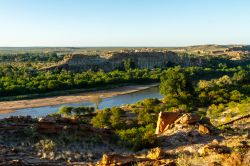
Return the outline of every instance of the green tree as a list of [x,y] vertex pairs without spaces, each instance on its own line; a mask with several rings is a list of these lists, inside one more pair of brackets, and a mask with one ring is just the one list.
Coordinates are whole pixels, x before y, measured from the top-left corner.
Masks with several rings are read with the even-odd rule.
[[60,108],[58,113],[65,116],[71,116],[72,114],[72,112],[74,108],[75,107],[63,106],[61,107]]
[[187,77],[183,69],[179,66],[173,68],[169,68],[161,79],[160,88],[160,93],[166,96],[170,94],[174,96],[179,96],[183,93],[188,93],[193,91],[193,88],[191,83]]
[[111,109],[111,113],[109,121],[110,122],[112,127],[115,128],[120,128],[122,127],[124,123],[122,122],[121,118],[125,113],[126,112],[122,109],[118,107],[114,107]]
[[110,118],[110,109],[104,109],[106,110],[99,111],[96,116],[92,118],[92,121],[91,121],[94,127],[104,128],[106,127],[110,127],[110,123],[109,118],[110,120],[109,116]]
[[238,90],[234,90],[230,92],[230,100],[234,101],[238,101],[238,102],[242,99],[243,95],[244,94],[241,94]]
[[124,68],[126,71],[130,71],[129,70],[134,68],[134,64],[130,58],[129,58],[125,60],[124,61],[123,65],[124,63]]

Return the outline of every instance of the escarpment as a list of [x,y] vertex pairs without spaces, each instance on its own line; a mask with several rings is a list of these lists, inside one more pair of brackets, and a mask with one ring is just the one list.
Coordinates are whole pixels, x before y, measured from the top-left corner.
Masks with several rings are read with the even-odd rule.
[[83,71],[92,70],[96,71],[99,70],[110,71],[118,69],[125,69],[124,63],[128,62],[131,67],[142,69],[146,68],[148,69],[159,68],[169,67],[167,66],[176,65],[188,66],[195,65],[200,65],[200,60],[191,58],[189,57],[181,56],[173,52],[169,51],[165,51],[163,52],[131,52],[111,53],[100,56],[101,55],[93,55],[75,54],[71,55],[66,59],[59,65],[54,66],[47,68],[48,70],[57,68],[60,69],[66,69],[74,71]]

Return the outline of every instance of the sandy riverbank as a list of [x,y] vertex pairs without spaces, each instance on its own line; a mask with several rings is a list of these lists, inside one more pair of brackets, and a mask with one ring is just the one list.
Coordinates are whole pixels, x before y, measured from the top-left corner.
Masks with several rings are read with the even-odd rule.
[[74,103],[78,102],[91,101],[98,100],[98,98],[106,98],[114,96],[119,95],[130,93],[150,88],[151,87],[157,86],[159,84],[152,84],[148,85],[139,85],[127,86],[106,90],[91,92],[87,92],[69,95],[53,97],[35,99],[25,100],[12,101],[0,102],[0,114],[4,114],[12,112],[18,109],[29,108],[33,108],[46,106],[50,106],[69,103]]

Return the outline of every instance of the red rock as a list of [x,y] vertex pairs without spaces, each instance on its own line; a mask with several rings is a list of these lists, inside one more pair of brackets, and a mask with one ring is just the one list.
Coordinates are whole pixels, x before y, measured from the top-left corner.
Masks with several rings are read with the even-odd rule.
[[154,133],[158,134],[162,133],[168,125],[173,124],[174,124],[175,120],[177,120],[179,118],[181,114],[178,112],[160,112],[158,118],[156,132]]

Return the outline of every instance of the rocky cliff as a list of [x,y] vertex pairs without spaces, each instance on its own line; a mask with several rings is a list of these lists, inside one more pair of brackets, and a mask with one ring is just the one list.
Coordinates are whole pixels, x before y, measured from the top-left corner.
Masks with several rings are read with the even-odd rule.
[[94,55],[74,54],[69,56],[59,65],[48,68],[50,69],[59,68],[59,69],[63,68],[75,71],[98,70],[110,71],[117,69],[124,69],[124,61],[130,61],[132,65],[136,68],[140,68],[141,69],[146,68],[150,69],[157,68],[163,68],[175,64],[181,65],[183,66],[198,65],[201,63],[199,59],[190,59],[190,57],[185,56],[181,56],[173,52],[168,51],[160,52],[148,52],[129,52],[113,53],[100,56],[98,55]]

